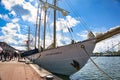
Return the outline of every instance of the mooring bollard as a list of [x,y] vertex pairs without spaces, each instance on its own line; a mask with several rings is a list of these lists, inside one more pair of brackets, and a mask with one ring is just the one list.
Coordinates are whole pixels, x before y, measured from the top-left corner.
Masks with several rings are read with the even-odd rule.
[[46,78],[46,80],[53,80],[53,76],[51,75],[47,75]]

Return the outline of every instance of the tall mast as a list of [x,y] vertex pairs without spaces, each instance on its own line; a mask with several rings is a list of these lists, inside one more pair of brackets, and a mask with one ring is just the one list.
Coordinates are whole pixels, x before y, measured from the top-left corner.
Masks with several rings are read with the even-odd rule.
[[[53,36],[54,34],[53,40],[54,42],[53,45],[54,43],[53,47],[56,48],[56,9],[54,9],[54,31]],[[56,8],[56,0],[54,0],[54,5]]]
[[37,14],[36,22],[35,31],[35,42],[34,47],[36,48],[37,36],[38,23],[38,19],[39,9],[39,5],[38,3]]
[[[45,2],[43,0],[40,0],[44,4],[44,7],[45,9],[52,8],[54,9],[54,27],[53,30],[55,31],[53,32],[53,47],[56,48],[56,10],[60,11],[65,17],[69,12],[57,6],[56,5],[57,0],[54,0],[54,5],[50,4],[50,3],[47,3],[47,1]],[[45,44],[43,46],[45,45]],[[45,42],[44,42],[45,43]],[[43,48],[44,48],[44,47]]]
[[[46,30],[46,19],[47,9],[45,9],[44,22],[44,36],[42,37],[44,37],[43,41],[44,39],[43,44],[43,49],[45,49],[45,42]],[[47,0],[46,1],[47,3]]]
[[34,46],[36,49],[36,44],[37,32],[37,24],[36,22],[35,31],[35,42]]
[[[41,21],[41,14],[40,16],[39,20],[38,33],[38,49],[40,49],[40,31]],[[40,7],[40,14],[42,13],[42,9]]]
[[27,43],[28,51],[30,50],[30,26],[28,29],[28,39]]

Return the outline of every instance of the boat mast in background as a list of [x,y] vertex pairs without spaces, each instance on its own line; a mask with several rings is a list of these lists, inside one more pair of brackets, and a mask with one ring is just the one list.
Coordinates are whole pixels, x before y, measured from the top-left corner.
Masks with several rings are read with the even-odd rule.
[[[54,39],[53,47],[56,48],[56,9],[54,9],[54,31],[53,36],[54,34],[53,41]],[[56,7],[56,0],[54,0],[54,7]]]
[[29,52],[30,48],[30,27],[28,27],[28,36],[27,45],[27,49]]

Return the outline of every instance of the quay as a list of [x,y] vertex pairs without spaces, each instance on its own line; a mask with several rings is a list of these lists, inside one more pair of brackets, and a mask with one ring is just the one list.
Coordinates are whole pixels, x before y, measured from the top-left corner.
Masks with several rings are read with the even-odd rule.
[[[1,62],[0,60],[0,80],[62,80],[64,79],[60,79],[60,78],[56,76],[44,69],[40,67],[35,64],[31,63],[26,63],[22,61],[23,62],[13,61],[9,61]],[[53,77],[51,78],[48,77]]]

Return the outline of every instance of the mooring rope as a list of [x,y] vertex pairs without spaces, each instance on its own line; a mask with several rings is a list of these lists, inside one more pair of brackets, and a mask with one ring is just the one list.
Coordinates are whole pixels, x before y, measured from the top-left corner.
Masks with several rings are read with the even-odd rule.
[[111,76],[109,75],[96,64],[92,59],[85,48],[85,46],[83,45],[81,45],[81,49],[82,47],[89,58],[90,57],[91,62],[102,72],[111,80],[113,80]]

